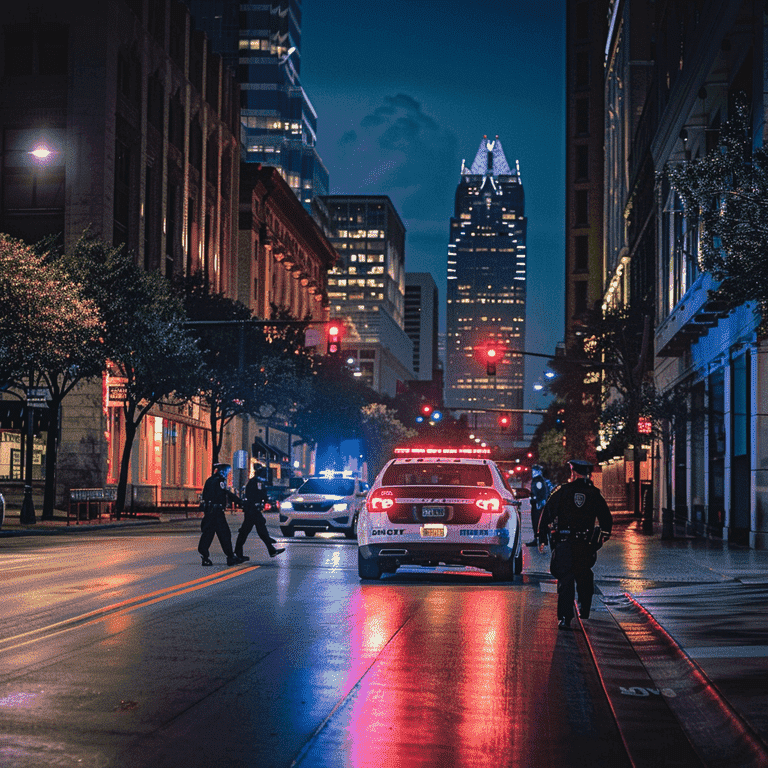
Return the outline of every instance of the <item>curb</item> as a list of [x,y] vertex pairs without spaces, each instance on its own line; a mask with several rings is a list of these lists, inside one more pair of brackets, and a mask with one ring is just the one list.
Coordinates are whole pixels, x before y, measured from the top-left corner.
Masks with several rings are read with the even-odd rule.
[[[685,652],[649,611],[625,592],[621,604],[605,601],[604,605],[625,643],[632,652],[632,659],[623,658],[622,664],[617,664],[614,649],[602,639],[600,626],[582,623],[582,627],[602,685],[633,763],[637,765],[631,748],[644,748],[633,733],[637,726],[632,717],[632,700],[665,706],[698,759],[695,764],[707,766],[748,765],[768,765],[768,747],[744,718],[737,712],[703,671]],[[650,688],[627,681],[626,674],[628,666],[635,666],[632,675],[646,675],[651,682]]]
[[80,532],[90,532],[108,529],[116,529],[151,525],[163,522],[159,518],[150,520],[140,520],[110,523],[49,526],[43,524],[38,528],[32,527],[16,528],[0,528],[0,538],[13,538],[29,536],[39,536],[73,534]]

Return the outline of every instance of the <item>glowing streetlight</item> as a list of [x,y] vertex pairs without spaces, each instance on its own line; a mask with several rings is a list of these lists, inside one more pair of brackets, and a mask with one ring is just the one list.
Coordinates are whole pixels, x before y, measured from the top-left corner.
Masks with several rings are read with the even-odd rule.
[[39,146],[28,153],[32,155],[36,158],[42,160],[46,159],[53,154],[52,150],[44,146]]

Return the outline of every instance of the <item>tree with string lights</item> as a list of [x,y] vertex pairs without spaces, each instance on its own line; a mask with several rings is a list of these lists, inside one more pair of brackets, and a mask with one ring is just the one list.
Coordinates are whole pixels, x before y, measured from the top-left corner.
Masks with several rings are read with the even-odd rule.
[[732,117],[722,125],[718,146],[700,158],[669,167],[666,172],[673,189],[678,193],[688,214],[698,218],[701,244],[698,259],[700,269],[711,274],[720,284],[714,293],[734,308],[748,301],[757,302],[762,310],[764,332],[768,306],[768,150],[764,146],[754,147],[748,106],[743,94],[736,102]]

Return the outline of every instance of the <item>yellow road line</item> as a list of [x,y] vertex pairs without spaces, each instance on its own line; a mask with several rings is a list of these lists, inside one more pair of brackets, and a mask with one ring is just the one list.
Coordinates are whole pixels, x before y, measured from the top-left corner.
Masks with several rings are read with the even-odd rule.
[[132,598],[73,617],[33,630],[0,640],[0,649],[4,651],[15,649],[42,639],[53,637],[78,628],[94,624],[106,618],[123,615],[137,608],[161,602],[170,598],[199,590],[228,580],[256,569],[261,566],[254,565],[241,569],[217,573]]

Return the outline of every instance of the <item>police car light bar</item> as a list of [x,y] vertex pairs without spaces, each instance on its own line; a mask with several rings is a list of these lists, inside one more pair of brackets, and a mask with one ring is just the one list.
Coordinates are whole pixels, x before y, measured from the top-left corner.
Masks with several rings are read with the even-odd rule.
[[417,447],[403,446],[401,447],[395,447],[394,452],[395,456],[412,456],[416,457],[420,456],[475,457],[485,457],[491,454],[491,448],[475,447],[453,447],[445,446]]

